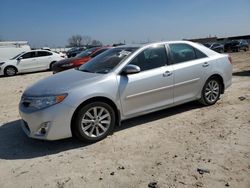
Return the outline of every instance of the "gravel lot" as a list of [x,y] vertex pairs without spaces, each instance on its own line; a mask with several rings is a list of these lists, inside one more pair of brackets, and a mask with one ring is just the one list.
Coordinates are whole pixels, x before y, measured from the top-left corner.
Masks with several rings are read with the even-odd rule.
[[8,187],[13,188],[18,187],[87,187],[91,188],[106,187],[124,188],[133,187],[148,187],[150,183],[156,187],[199,187],[218,188],[223,187],[250,188],[250,52],[231,53],[234,63],[234,69],[233,84],[214,106],[204,107],[195,102],[190,103],[151,114],[123,122],[121,127],[117,128],[113,135],[102,141],[91,145],[86,145],[74,139],[68,139],[52,142],[34,140],[26,137],[20,127],[20,118],[18,114],[18,103],[23,90],[29,85],[35,81],[51,75],[51,72],[32,73],[13,77],[0,77],[0,188]]

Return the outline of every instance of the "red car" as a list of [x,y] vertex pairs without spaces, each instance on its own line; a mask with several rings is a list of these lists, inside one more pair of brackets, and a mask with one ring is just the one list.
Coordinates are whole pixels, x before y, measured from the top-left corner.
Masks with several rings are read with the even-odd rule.
[[85,63],[96,56],[111,48],[112,47],[95,47],[86,50],[82,52],[75,57],[70,58],[59,61],[53,64],[53,65],[52,69],[54,74],[59,72],[73,68],[78,67]]

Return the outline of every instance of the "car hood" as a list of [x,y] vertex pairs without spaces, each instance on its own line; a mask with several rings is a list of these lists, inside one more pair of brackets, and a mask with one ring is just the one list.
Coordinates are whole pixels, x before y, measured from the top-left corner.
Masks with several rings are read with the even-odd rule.
[[15,59],[1,59],[0,63],[1,62],[5,62],[7,64],[11,64],[16,65],[18,61]]
[[69,63],[80,59],[81,58],[75,57],[70,58],[64,59],[59,61],[54,64],[56,66],[61,66],[61,65]]
[[25,90],[24,95],[29,96],[36,96],[61,94],[69,92],[70,89],[88,84],[96,81],[100,79],[105,75],[103,74],[89,73],[80,71],[78,70],[73,69],[56,74],[55,74],[39,81],[29,87]]

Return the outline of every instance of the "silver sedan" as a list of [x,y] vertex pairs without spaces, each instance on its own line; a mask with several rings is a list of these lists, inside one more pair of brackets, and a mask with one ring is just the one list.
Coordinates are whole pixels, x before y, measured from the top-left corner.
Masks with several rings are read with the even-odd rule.
[[28,136],[33,138],[49,140],[55,140],[74,136],[83,141],[88,142],[95,142],[101,140],[111,133],[116,125],[120,125],[121,121],[127,119],[191,101],[198,100],[205,105],[213,105],[231,84],[232,76],[232,66],[231,58],[225,54],[219,54],[199,44],[185,41],[175,41],[173,42],[162,42],[143,45],[130,45],[122,46],[111,49],[96,57],[79,68],[70,70],[51,76],[36,83],[25,91],[22,96],[19,106],[23,129]]

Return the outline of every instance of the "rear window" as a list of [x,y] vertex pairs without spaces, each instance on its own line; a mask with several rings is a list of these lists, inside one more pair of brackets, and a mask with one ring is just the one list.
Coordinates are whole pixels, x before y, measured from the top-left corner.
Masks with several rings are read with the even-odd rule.
[[196,59],[199,59],[207,57],[207,55],[206,55],[202,52],[199,50],[195,48],[194,48],[196,55]]
[[169,47],[170,47],[172,62],[176,64],[177,63],[185,62],[188,61],[196,59],[196,55],[194,50],[192,46],[185,44],[170,44]]
[[38,57],[47,56],[49,56],[53,54],[50,52],[42,51],[38,51],[37,54]]
[[189,61],[197,59],[199,59],[207,57],[204,53],[197,49],[187,44],[183,44],[179,43],[181,44],[170,44],[169,47],[170,47],[171,59],[172,63],[177,64],[175,63],[180,63]]

